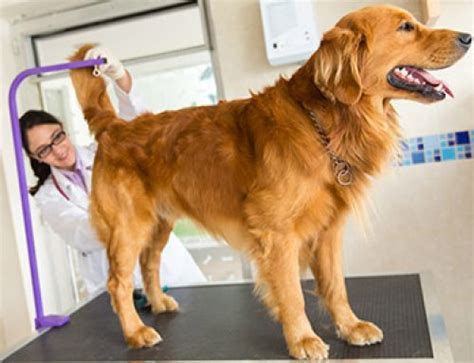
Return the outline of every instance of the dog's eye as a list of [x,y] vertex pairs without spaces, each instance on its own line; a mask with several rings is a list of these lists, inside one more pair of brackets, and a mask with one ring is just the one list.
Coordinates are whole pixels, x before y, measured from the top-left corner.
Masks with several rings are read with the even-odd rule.
[[414,30],[415,28],[414,24],[410,22],[404,22],[399,26],[398,30],[401,31],[409,32]]

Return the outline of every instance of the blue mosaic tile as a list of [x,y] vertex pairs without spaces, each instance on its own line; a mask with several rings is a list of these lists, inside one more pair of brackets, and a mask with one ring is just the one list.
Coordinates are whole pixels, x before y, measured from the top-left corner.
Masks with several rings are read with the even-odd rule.
[[400,165],[404,166],[443,161],[472,159],[472,152],[474,144],[474,130],[460,131],[436,135],[432,135],[421,137],[415,137],[402,140],[400,145],[401,153],[397,162]]
[[462,132],[457,132],[455,133],[456,139],[456,144],[458,145],[465,144],[469,144],[470,142],[469,133],[466,131]]
[[456,158],[455,152],[454,148],[443,148],[442,151],[442,157],[443,161],[450,160],[455,160]]
[[422,152],[415,152],[413,153],[412,154],[412,158],[413,164],[417,164],[424,163],[425,161],[424,153]]
[[434,135],[432,136],[428,136],[423,138],[424,140],[424,148],[427,149],[433,149],[439,146],[439,139],[438,135]]

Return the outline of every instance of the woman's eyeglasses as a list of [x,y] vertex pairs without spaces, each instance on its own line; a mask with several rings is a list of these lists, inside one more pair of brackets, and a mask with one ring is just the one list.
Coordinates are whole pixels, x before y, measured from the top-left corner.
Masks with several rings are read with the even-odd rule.
[[54,145],[58,145],[65,140],[66,136],[66,132],[64,130],[61,130],[53,136],[50,143],[41,147],[34,155],[39,159],[43,159],[47,157],[52,151]]

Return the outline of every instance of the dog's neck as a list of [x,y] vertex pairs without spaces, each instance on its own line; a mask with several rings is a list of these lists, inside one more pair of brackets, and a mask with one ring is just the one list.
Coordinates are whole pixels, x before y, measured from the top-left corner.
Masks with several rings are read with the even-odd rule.
[[313,57],[295,73],[287,83],[287,88],[290,95],[300,107],[301,111],[309,118],[308,112],[305,108],[312,111],[318,118],[330,141],[329,146],[332,151],[359,171],[369,175],[374,175],[379,173],[391,155],[397,151],[398,140],[400,135],[396,114],[390,103],[364,94],[356,105],[349,106],[339,102],[334,102],[325,97],[313,82]]

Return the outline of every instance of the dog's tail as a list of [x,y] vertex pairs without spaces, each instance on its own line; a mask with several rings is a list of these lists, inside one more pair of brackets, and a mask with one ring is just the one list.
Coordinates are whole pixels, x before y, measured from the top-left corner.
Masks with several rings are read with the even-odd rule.
[[[95,136],[96,140],[99,140],[100,136],[106,129],[110,125],[121,121],[118,117],[107,93],[105,81],[100,77],[96,77],[92,75],[92,68],[71,69],[70,75],[76,94],[79,103],[82,109],[84,117],[87,120],[90,132]],[[87,44],[80,47],[69,59],[71,61],[82,61],[87,51],[96,45],[91,44]]]

